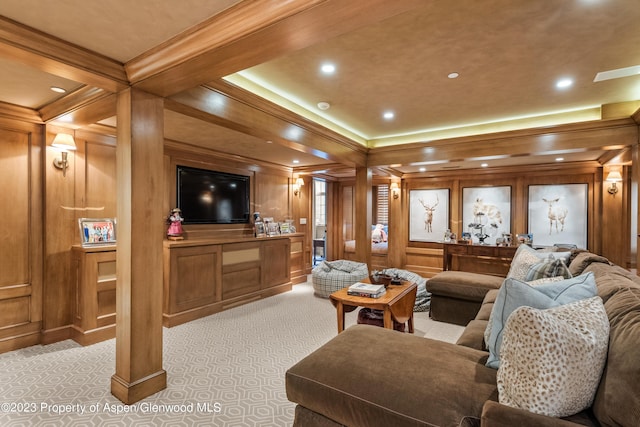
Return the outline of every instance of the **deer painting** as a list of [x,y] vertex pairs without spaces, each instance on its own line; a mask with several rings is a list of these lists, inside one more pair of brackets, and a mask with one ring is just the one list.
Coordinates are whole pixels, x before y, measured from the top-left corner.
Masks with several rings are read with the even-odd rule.
[[[548,213],[548,217],[550,225],[550,229],[549,234],[553,233],[552,232],[553,226],[555,221],[555,228],[557,233],[564,231],[564,226],[566,217],[568,213],[568,209],[566,207],[558,206],[557,203],[559,200],[559,198],[553,199],[549,199],[543,198],[543,201],[549,206]],[[560,223],[560,230],[558,230],[558,223]]]
[[478,197],[475,202],[473,206],[473,216],[477,217],[481,215],[485,215],[491,225],[497,226],[497,224],[502,224],[502,216],[500,211],[496,205],[487,203],[484,203],[482,198]]
[[432,226],[433,216],[436,207],[439,203],[439,199],[436,194],[436,203],[432,205],[426,204],[422,199],[418,199],[421,204],[425,210],[425,230],[428,232],[433,232]]

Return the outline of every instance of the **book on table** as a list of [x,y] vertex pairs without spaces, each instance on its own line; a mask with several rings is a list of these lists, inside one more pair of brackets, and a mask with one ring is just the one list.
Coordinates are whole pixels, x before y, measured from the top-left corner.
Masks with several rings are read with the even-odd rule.
[[384,295],[386,291],[384,285],[380,285],[357,282],[349,287],[346,294],[357,296],[369,297],[374,298],[378,298],[383,295]]

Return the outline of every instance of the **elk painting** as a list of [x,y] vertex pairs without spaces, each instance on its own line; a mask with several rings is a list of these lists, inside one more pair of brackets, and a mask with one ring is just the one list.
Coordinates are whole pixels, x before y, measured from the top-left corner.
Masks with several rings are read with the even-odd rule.
[[548,206],[547,216],[549,221],[549,234],[551,235],[553,229],[554,223],[556,233],[564,231],[565,222],[568,212],[568,208],[558,205],[560,198],[550,199],[544,198],[542,199]]
[[467,231],[474,235],[479,232],[478,223],[482,228],[482,234],[486,234],[490,238],[487,242],[492,244],[496,242],[494,238],[500,237],[505,233],[512,233],[510,221],[511,209],[511,186],[493,186],[491,187],[467,187],[463,188],[463,231]]
[[587,248],[589,212],[588,205],[589,184],[556,184],[546,185],[528,185],[528,229],[523,231],[533,235],[536,246],[552,246],[556,244],[573,244],[580,248]]
[[425,203],[422,199],[418,199],[421,204],[425,210],[424,222],[425,224],[425,230],[430,233],[434,231],[432,226],[433,220],[433,215],[435,211],[436,207],[439,203],[439,199],[436,194],[436,200],[435,204],[429,204]]
[[446,230],[450,228],[449,197],[450,189],[411,189],[409,192],[409,241],[443,241]]

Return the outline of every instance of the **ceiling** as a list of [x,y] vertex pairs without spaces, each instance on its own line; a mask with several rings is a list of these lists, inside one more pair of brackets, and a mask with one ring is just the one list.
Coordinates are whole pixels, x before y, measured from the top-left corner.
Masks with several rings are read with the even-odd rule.
[[[599,119],[602,106],[640,100],[640,74],[594,82],[597,73],[640,65],[640,9],[636,0],[554,0],[530,2],[506,0],[419,1],[405,0],[406,8],[344,31],[337,30],[339,20],[322,22],[327,34],[305,45],[281,43],[279,54],[224,77],[227,82],[254,92],[365,147],[373,148],[509,130]],[[51,3],[38,0],[3,0],[0,4],[0,15],[114,61],[126,67],[180,35],[184,35],[232,7],[253,2],[230,0],[182,0],[178,9],[173,2],[162,0],[129,1],[112,0],[99,8],[84,0],[59,0]],[[258,135],[227,128],[174,111],[165,112],[165,136],[170,139],[296,168],[335,163],[333,159]],[[86,85],[57,70],[17,60],[10,49],[0,49],[0,101],[40,111],[66,97],[50,90],[51,86],[63,87],[71,94]],[[558,156],[544,153],[537,157],[502,160],[490,165],[550,162]],[[597,160],[604,153],[596,150],[564,154],[566,161]],[[362,10],[377,16],[381,2],[360,1]],[[319,67],[328,61],[336,66],[334,74],[324,75]],[[562,78],[572,79],[572,85],[559,90],[555,83]],[[417,172],[416,165],[395,167],[403,173]],[[631,114],[638,105],[632,102],[618,114]],[[388,110],[396,115],[387,121],[381,115]],[[322,111],[316,104],[326,101],[331,107]],[[298,28],[295,36],[305,38],[304,28]],[[321,8],[323,0],[308,1]],[[113,117],[101,123],[115,125]],[[359,4],[353,0],[344,3]]]

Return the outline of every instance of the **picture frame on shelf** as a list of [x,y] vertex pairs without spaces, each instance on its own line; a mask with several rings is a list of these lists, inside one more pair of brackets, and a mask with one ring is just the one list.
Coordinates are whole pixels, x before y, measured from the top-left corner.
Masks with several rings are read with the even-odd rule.
[[254,223],[255,231],[255,237],[265,237],[266,235],[265,225],[263,221],[259,221]]
[[269,222],[266,227],[266,232],[268,236],[275,236],[280,235],[279,226],[280,225],[276,222]]
[[441,188],[439,189],[418,189],[409,191],[409,240],[418,242],[443,241],[445,231],[450,228],[449,224],[450,220],[449,215],[449,188]]
[[116,244],[116,218],[79,218],[78,220],[80,236],[80,240],[83,247],[87,247],[101,245]]
[[556,243],[573,244],[580,248],[587,249],[588,235],[588,183],[577,184],[528,185],[528,231],[535,236],[535,246],[552,246]]
[[285,222],[283,222],[279,224],[280,232],[280,234],[288,234],[292,231],[290,231],[289,223]]

